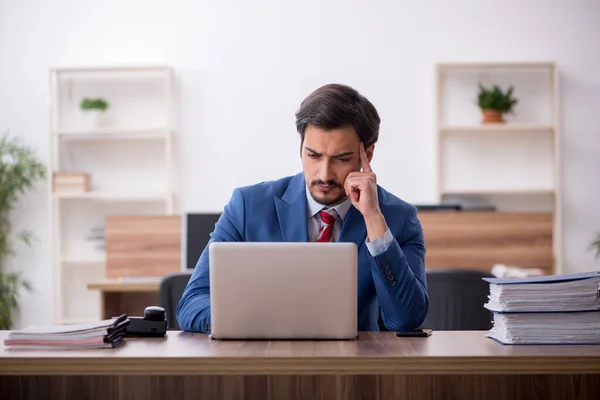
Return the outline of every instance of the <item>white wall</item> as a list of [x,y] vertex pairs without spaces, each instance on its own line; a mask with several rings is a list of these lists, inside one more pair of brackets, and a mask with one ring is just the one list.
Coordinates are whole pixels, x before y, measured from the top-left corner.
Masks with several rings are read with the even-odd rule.
[[[13,128],[48,159],[48,68],[59,66],[132,63],[169,64],[177,70],[181,91],[179,161],[181,165],[182,208],[201,211],[220,210],[234,187],[298,172],[301,167],[293,115],[303,97],[326,82],[344,82],[357,88],[373,101],[382,116],[381,137],[373,165],[381,184],[410,202],[434,202],[435,197],[433,64],[439,61],[554,60],[561,69],[564,200],[565,263],[567,272],[600,269],[587,247],[594,232],[600,230],[600,130],[597,116],[600,93],[600,2],[595,0],[479,1],[384,1],[209,1],[157,0],[85,2],[80,0],[16,1],[0,0],[0,129]],[[20,326],[51,321],[47,186],[42,184],[15,212],[15,225],[33,229],[40,240],[34,251],[24,251],[9,264],[29,276],[38,294],[24,297]]]

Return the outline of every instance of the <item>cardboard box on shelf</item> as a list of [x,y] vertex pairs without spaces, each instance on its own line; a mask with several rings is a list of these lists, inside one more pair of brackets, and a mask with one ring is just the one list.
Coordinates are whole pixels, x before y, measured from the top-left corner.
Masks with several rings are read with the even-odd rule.
[[54,172],[53,177],[53,192],[86,192],[90,191],[90,174],[86,173],[74,172]]

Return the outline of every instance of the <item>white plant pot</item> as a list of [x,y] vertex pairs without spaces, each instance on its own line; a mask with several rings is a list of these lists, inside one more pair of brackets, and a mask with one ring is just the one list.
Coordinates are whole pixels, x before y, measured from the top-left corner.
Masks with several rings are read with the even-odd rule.
[[97,129],[103,126],[104,111],[100,110],[86,110],[82,112],[82,124],[84,128],[90,130]]

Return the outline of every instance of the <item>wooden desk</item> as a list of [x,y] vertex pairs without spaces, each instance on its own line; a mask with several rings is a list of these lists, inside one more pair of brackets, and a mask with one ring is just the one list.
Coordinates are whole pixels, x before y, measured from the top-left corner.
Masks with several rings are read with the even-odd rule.
[[101,295],[101,318],[105,319],[124,314],[135,316],[143,316],[144,310],[147,306],[154,305],[159,305],[159,291],[160,283],[152,281],[144,282],[125,282],[114,280],[87,284],[88,289],[92,289],[99,290]]
[[[206,335],[172,331],[163,339],[129,339],[118,349],[77,351],[0,350],[0,398],[13,400],[45,398],[162,399],[351,399],[600,399],[600,346],[505,346],[485,337],[483,332],[434,332],[430,338],[398,338],[391,332],[361,333],[356,341],[211,341]],[[1,341],[7,332],[0,332]]]

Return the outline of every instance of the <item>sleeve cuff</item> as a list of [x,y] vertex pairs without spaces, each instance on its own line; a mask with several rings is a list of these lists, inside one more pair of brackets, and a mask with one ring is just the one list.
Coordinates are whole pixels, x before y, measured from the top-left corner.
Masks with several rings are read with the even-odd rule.
[[370,254],[374,257],[381,254],[387,250],[392,242],[393,238],[389,228],[385,233],[384,238],[378,238],[371,242],[369,242],[367,238],[366,244]]

